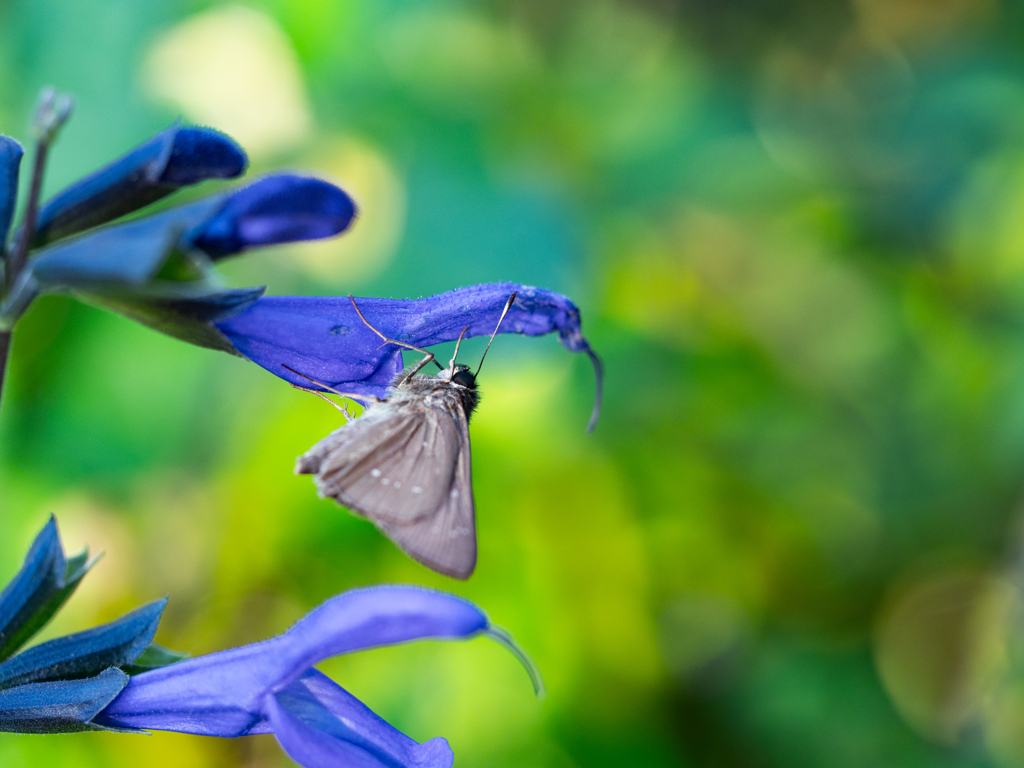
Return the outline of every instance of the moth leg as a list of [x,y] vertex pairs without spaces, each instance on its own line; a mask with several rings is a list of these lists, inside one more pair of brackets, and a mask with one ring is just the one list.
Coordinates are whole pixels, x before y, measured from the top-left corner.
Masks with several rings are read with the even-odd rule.
[[340,411],[346,419],[346,422],[350,422],[355,418],[347,409],[343,403],[339,404],[332,401],[319,391],[293,384],[293,387],[302,391],[310,393],[315,395]]
[[[342,392],[330,386],[299,372],[285,364],[281,366],[296,375],[309,381],[339,396],[344,397],[358,401],[363,400],[374,402],[383,402],[380,398],[369,394],[359,394]],[[292,384],[293,387],[307,391],[314,391],[297,385]]]
[[428,350],[411,345],[397,340],[391,339],[386,336],[372,325],[364,316],[358,306],[353,296],[350,293],[349,298],[358,316],[366,326],[383,340],[385,344],[394,344],[400,347],[423,354],[425,357],[421,360],[412,368],[408,374],[403,377],[399,384],[403,383],[411,378],[429,363],[433,362],[439,369],[443,370],[440,364],[436,362],[434,354]]

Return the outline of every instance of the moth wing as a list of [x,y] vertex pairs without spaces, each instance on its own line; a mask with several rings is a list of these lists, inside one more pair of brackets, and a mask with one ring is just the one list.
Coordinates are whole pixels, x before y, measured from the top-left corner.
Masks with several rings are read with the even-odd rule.
[[475,510],[471,474],[471,455],[467,420],[463,412],[451,413],[453,423],[458,426],[460,439],[454,476],[442,503],[433,515],[403,523],[377,521],[379,528],[413,559],[438,572],[457,579],[466,579],[474,572],[477,556],[477,547],[475,527]]
[[378,413],[377,406],[373,406],[360,418],[343,425],[323,438],[297,459],[294,473],[318,475],[326,464],[346,460],[351,462],[355,461],[393,439],[403,426],[401,420],[382,418],[385,414]]
[[431,515],[442,505],[451,486],[459,450],[459,430],[447,409],[383,404],[371,409],[362,417],[336,431],[312,448],[298,463],[302,468],[305,462],[315,475],[315,482],[320,496],[334,498],[340,503],[376,522],[394,524],[411,522]]
[[365,417],[343,425],[320,440],[296,460],[294,474],[318,474],[322,465],[330,455],[340,450],[358,448],[363,447],[358,438],[361,434],[368,431],[366,427],[373,427],[372,420]]

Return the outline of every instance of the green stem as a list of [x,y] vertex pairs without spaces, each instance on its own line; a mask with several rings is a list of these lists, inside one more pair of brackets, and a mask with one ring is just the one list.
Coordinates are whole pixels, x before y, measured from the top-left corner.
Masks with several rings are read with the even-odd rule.
[[42,183],[49,146],[48,142],[42,140],[37,143],[30,189],[23,221],[18,233],[18,238],[8,257],[6,270],[8,291],[15,284],[26,262],[31,242],[35,229]]
[[[2,292],[7,299],[12,287],[16,285],[27,262],[36,227],[42,184],[49,147],[70,115],[74,102],[69,96],[59,95],[51,88],[44,88],[37,103],[34,118],[34,128],[37,140],[31,183],[23,220],[16,236],[16,241],[7,256],[5,268],[6,289]],[[0,330],[0,403],[2,403],[3,388],[12,340],[12,329]]]
[[[42,179],[45,167],[48,145],[46,141],[39,141],[37,147],[29,196],[23,222],[18,235],[17,240],[7,259],[6,270],[8,291],[15,284],[25,265],[31,240],[35,230]],[[5,375],[9,360],[13,329],[0,332],[0,405],[2,403]]]
[[8,361],[12,338],[12,330],[0,331],[0,402],[2,402],[2,397],[6,372]]

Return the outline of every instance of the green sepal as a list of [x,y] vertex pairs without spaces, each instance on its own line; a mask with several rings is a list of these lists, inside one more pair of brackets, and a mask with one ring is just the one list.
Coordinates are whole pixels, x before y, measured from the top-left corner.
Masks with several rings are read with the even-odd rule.
[[122,666],[121,669],[129,675],[134,675],[149,671],[173,664],[189,657],[188,653],[174,651],[152,642],[132,664]]
[[160,332],[191,344],[239,355],[233,344],[213,323],[240,313],[264,294],[265,287],[242,289],[219,289],[211,287],[205,280],[201,285],[161,281],[129,292],[96,290],[92,291],[75,291],[75,295],[83,301],[115,312]]

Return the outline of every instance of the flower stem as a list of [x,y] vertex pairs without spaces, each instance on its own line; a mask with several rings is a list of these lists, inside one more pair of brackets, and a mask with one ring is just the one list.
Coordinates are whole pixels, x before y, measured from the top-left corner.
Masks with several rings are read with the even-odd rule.
[[[35,232],[42,184],[49,148],[59,131],[70,115],[74,105],[73,99],[66,95],[58,95],[54,88],[43,88],[38,100],[33,118],[33,127],[36,137],[36,149],[28,198],[22,223],[16,235],[14,244],[6,259],[5,272],[6,287],[5,295],[15,286],[27,262],[28,255]],[[13,328],[0,330],[0,403],[2,403],[3,388],[11,345]]]
[[[35,227],[42,181],[48,149],[48,142],[41,138],[37,145],[29,196],[22,225],[19,230],[15,244],[7,259],[6,274],[8,281],[8,290],[15,284],[26,262],[31,240]],[[11,347],[13,328],[0,332],[0,405],[2,402],[5,377]]]
[[38,211],[38,205],[48,152],[49,144],[46,139],[41,139],[37,143],[30,189],[23,221],[13,248],[8,257],[6,271],[9,290],[15,283],[25,265],[32,237],[34,233]]
[[12,330],[0,331],[0,398],[2,398],[3,389],[7,365],[12,338]]

